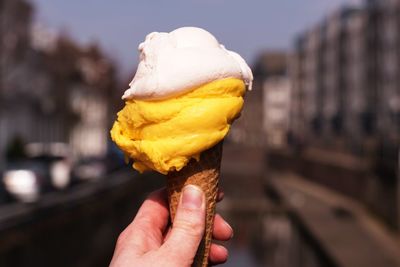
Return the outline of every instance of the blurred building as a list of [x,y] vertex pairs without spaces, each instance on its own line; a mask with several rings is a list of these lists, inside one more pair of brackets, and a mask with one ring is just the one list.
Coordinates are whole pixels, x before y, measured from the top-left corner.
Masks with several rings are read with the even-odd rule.
[[[36,95],[34,94],[28,97],[21,97],[29,91],[28,85],[32,82],[27,74],[29,73],[28,69],[37,70],[31,61],[29,67],[26,59],[29,53],[29,26],[31,22],[32,13],[32,9],[30,5],[24,1],[16,0],[18,1],[1,0],[0,5],[0,100],[0,166],[3,161],[1,161],[6,147],[11,138],[11,133],[17,135],[21,132],[29,132],[26,127],[33,122],[29,118],[36,103]],[[14,113],[15,109],[19,111]],[[19,90],[15,90],[17,86]]]
[[[270,64],[265,66],[264,73],[262,74],[264,81],[262,86],[263,100],[262,114],[263,116],[263,134],[267,144],[270,147],[279,147],[286,146],[287,142],[287,137],[289,130],[291,84],[287,72],[287,62],[288,58],[287,54],[283,52],[277,53],[268,53],[263,56],[264,64]],[[271,64],[275,61],[274,65]]]
[[349,195],[365,203],[394,226],[398,224],[399,205],[398,201],[397,180],[398,157],[400,140],[400,53],[400,1],[391,1],[366,1],[363,7],[345,7],[329,15],[322,21],[299,36],[295,44],[295,52],[290,63],[289,69],[292,85],[290,112],[290,131],[288,140],[296,152],[293,156],[293,162],[302,162],[293,167],[305,176]]
[[[58,54],[52,58],[51,63],[60,67],[54,75],[59,81],[60,88],[65,99],[59,98],[60,102],[66,102],[63,110],[59,110],[63,113],[64,121],[69,123],[67,130],[68,134],[66,142],[70,144],[74,155],[86,157],[93,156],[101,156],[105,155],[107,148],[111,118],[112,115],[110,111],[112,103],[113,94],[116,86],[115,73],[113,66],[96,45],[92,45],[88,47],[76,47],[67,40],[60,41]],[[63,46],[66,45],[65,49],[70,49],[71,54],[64,53]],[[69,61],[70,65],[67,69],[64,63]]]
[[110,107],[116,82],[114,66],[103,54],[95,44],[83,47],[75,43],[67,37],[58,35],[41,26],[32,25],[33,8],[24,0],[1,0],[0,5],[0,137],[0,162],[4,162],[4,154],[11,143],[17,138],[26,143],[60,143],[69,144],[73,154],[80,156],[97,156],[104,155],[107,147],[108,131],[110,124]]
[[[284,90],[288,90],[287,65],[287,54],[279,51],[268,51],[260,55],[252,68],[254,77],[253,84],[253,89],[245,95],[245,104],[240,118],[234,124],[228,136],[229,140],[246,145],[259,147],[264,146],[271,141],[280,139],[281,131],[285,129],[285,122],[281,122],[282,119],[285,120],[284,116],[276,114],[286,110],[285,104],[279,103],[287,99],[282,99],[286,93],[281,94],[280,89]],[[269,132],[274,131],[275,138],[269,138],[265,131]],[[279,85],[279,89],[275,87]]]

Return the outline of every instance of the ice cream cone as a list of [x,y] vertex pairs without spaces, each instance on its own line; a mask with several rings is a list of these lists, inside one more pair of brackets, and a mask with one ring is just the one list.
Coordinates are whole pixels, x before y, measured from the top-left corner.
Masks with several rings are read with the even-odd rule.
[[[133,168],[142,173],[146,171],[153,170],[166,175],[171,218],[173,222],[184,185],[196,185],[204,191],[206,198],[206,227],[205,232],[192,266],[203,267],[208,265],[208,258],[211,244],[222,152],[222,141],[228,133],[232,124],[239,116],[244,104],[244,96],[247,90],[251,90],[253,78],[251,69],[240,55],[227,49],[210,33],[203,29],[194,27],[183,27],[168,33],[154,32],[147,35],[145,41],[139,45],[140,60],[136,74],[123,96],[125,107],[120,111],[111,131],[112,139],[125,154],[134,161]],[[217,144],[210,148],[210,144]]]
[[222,147],[223,141],[201,154],[200,161],[192,160],[180,172],[170,172],[167,177],[167,188],[171,219],[173,223],[182,190],[185,186],[190,184],[200,187],[205,194],[206,200],[206,225],[205,232],[197,252],[192,267],[204,267],[208,266],[208,259],[212,238],[212,234],[216,203],[220,170],[220,166],[222,154]]

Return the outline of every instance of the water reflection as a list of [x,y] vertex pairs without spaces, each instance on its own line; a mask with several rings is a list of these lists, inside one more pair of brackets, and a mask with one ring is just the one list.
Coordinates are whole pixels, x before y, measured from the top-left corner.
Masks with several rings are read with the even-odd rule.
[[[281,201],[279,194],[269,182],[268,172],[263,164],[264,160],[264,153],[261,149],[225,146],[222,167],[222,178],[220,184],[225,193],[225,199],[218,205],[217,210],[232,226],[234,230],[234,238],[226,244],[229,250],[229,259],[225,266],[230,267],[242,266],[255,267],[265,266],[272,267],[319,267],[334,266],[324,255],[297,218],[287,208]],[[306,203],[304,197],[294,193],[289,201],[298,208]]]
[[290,217],[289,213],[282,207],[268,205],[256,210],[245,213],[222,210],[221,213],[230,223],[234,227],[235,237],[228,243],[229,259],[225,266],[230,267],[237,267],[241,266],[256,267],[266,266],[271,267],[318,267],[335,266],[321,254],[298,223]]
[[229,255],[229,260],[225,266],[232,267],[246,266],[253,267],[265,266],[263,257],[265,248],[262,242],[262,231],[261,218],[258,214],[249,215],[237,214],[228,218],[235,231],[235,235],[231,242],[228,243]]
[[265,254],[266,248],[263,242],[263,219],[267,206],[267,200],[264,193],[262,176],[263,170],[262,163],[263,155],[262,151],[255,149],[243,149],[243,147],[238,147],[227,145],[224,148],[224,155],[222,165],[222,176],[220,184],[225,193],[225,198],[217,207],[218,212],[230,223],[234,230],[234,236],[231,241],[226,244],[229,251],[229,261],[224,265],[228,267],[245,266],[254,267],[265,266]]

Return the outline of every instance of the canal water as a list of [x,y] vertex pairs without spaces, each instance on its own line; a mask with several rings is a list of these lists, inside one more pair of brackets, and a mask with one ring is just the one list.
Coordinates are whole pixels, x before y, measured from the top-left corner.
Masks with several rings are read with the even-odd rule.
[[225,195],[224,199],[217,207],[217,211],[230,223],[234,230],[234,238],[226,244],[229,251],[229,261],[223,266],[232,267],[247,266],[252,267],[267,266],[264,258],[266,246],[263,242],[263,220],[267,207],[267,199],[265,196],[263,188],[263,154],[261,150],[249,148],[245,149],[238,147],[230,146],[225,145],[224,150],[222,166],[222,173],[220,183],[220,188],[224,191]]
[[264,158],[264,151],[260,149],[229,146],[225,146],[223,158],[220,185],[225,194],[224,200],[217,205],[217,211],[230,223],[234,230],[234,238],[225,244],[229,251],[229,261],[223,266],[230,267],[259,267],[263,266],[272,267],[320,267],[324,266],[320,261],[314,249],[308,245],[308,241],[295,221],[291,219],[288,213],[266,186],[265,180],[268,176],[268,172]]

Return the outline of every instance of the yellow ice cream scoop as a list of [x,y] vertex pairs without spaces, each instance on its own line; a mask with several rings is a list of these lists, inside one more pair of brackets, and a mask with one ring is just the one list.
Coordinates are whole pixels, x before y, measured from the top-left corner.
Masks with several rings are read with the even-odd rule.
[[193,89],[186,93],[178,96],[160,100],[127,100],[124,108],[120,111],[111,131],[112,139],[126,155],[134,161],[133,167],[138,171],[155,170],[163,174],[173,171],[179,171],[193,158],[199,161],[200,153],[212,147],[221,141],[228,132],[231,124],[239,115],[243,106],[243,96],[246,90],[245,84],[241,79],[233,78],[226,78],[208,83]]

